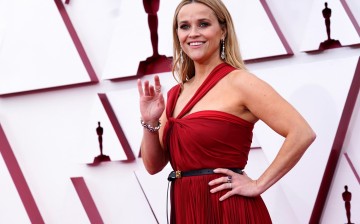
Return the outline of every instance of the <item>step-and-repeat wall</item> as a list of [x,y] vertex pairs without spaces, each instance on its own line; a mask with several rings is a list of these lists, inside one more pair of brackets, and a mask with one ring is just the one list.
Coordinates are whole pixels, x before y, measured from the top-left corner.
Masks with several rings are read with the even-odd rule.
[[[0,223],[166,223],[167,176],[171,169],[170,165],[157,175],[149,175],[144,169],[140,153],[140,143],[142,135],[136,82],[138,78],[152,81],[155,73],[159,75],[164,93],[176,84],[170,70],[172,54],[172,18],[178,0],[149,1],[145,0],[0,0]],[[288,1],[284,0],[223,0],[233,17],[243,57],[250,71],[270,84],[304,116],[316,132],[317,138],[294,169],[263,195],[274,223],[346,223],[349,212],[354,223],[360,222],[360,148],[360,101],[358,97],[360,82],[360,2],[356,0],[330,0],[326,2],[317,0]],[[260,121],[255,126],[253,143],[246,171],[252,178],[257,178],[273,160],[284,139]],[[97,134],[102,134],[102,157]],[[344,202],[352,205],[348,213]],[[351,192],[350,198],[344,192]]]

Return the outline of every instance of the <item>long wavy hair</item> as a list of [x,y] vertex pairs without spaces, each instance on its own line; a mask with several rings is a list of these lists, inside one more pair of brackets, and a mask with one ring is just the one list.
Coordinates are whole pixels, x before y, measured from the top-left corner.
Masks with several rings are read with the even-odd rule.
[[[205,5],[212,9],[216,16],[222,29],[226,31],[226,36],[224,41],[225,47],[225,58],[223,61],[238,69],[242,69],[247,70],[241,56],[236,34],[232,18],[229,12],[226,7],[221,0],[182,0],[177,7],[173,19],[173,62],[172,73],[175,79],[180,83],[184,83],[195,75],[195,68],[194,63],[184,52],[182,55],[183,60],[181,60],[180,55],[181,48],[179,39],[177,34],[178,24],[178,19],[177,21],[178,14],[182,7],[185,5],[193,3],[200,3]],[[220,56],[221,47],[221,43],[219,43],[219,54]]]

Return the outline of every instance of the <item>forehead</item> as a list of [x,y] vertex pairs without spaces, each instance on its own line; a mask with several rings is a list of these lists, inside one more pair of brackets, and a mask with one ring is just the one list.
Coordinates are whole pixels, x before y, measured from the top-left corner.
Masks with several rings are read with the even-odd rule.
[[194,19],[194,20],[203,19],[217,20],[217,19],[213,10],[207,6],[203,4],[199,3],[189,3],[191,4],[184,5],[180,10],[177,17],[178,22],[187,21]]

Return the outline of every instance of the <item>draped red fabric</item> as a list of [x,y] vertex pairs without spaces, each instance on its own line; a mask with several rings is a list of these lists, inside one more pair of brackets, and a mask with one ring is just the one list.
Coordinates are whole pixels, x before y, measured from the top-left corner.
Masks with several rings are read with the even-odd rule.
[[[221,79],[236,68],[223,63],[213,69],[207,78],[177,117],[172,116],[176,102],[181,90],[180,84],[173,87],[168,93],[166,113],[168,121],[165,126],[163,142],[170,155],[171,166],[175,170],[185,171],[208,168],[245,168],[247,161],[252,139],[253,124],[236,116],[220,111],[206,110],[188,114],[194,105]],[[252,197],[234,196],[222,202],[218,199],[227,192],[210,193],[209,181],[221,176],[221,174],[206,175],[180,178],[171,183],[171,224],[224,224],[247,223],[272,223],[266,207],[261,197]]]

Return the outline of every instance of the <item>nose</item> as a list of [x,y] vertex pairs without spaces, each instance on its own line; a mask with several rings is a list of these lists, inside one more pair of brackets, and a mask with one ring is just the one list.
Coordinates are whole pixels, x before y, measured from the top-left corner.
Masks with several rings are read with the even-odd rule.
[[198,27],[194,26],[192,26],[189,33],[189,37],[195,37],[199,36]]

